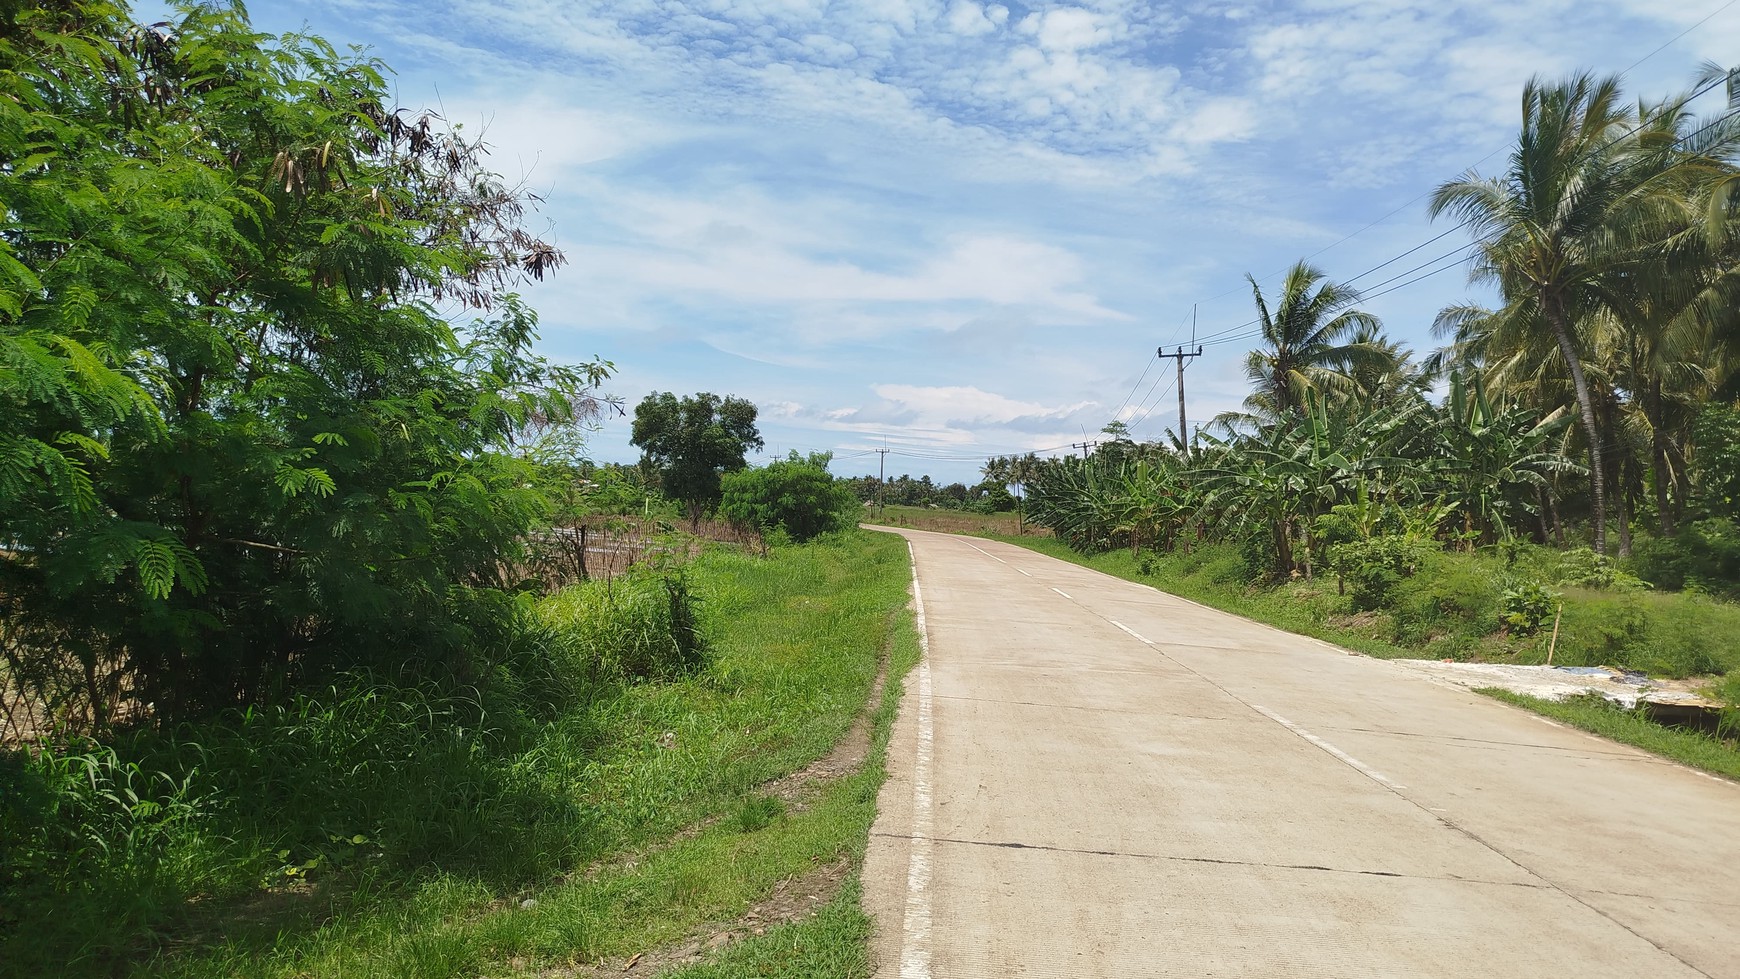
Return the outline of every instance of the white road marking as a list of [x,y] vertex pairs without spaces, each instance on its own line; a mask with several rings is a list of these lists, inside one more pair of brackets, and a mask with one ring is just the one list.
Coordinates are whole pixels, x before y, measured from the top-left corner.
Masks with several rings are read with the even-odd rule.
[[1055,587],[1050,589],[1066,599],[1073,601],[1070,595]]
[[1025,576],[1032,577],[1028,572],[1020,568],[1015,568],[1018,572]]
[[1303,729],[1279,715],[1263,707],[1253,704],[1252,708],[1312,744],[1330,754],[1361,773],[1393,790],[1400,790],[1405,788],[1349,755],[1340,749]]
[[964,541],[968,546],[986,556],[1001,563],[1007,564],[1009,563],[996,555],[989,552],[970,543]]
[[1115,619],[1106,619],[1112,624],[1121,630],[1143,643],[1151,646],[1155,643],[1131,629]]
[[918,686],[917,747],[913,773],[913,829],[909,857],[900,979],[931,979],[931,918],[930,891],[933,822],[932,769],[934,745],[930,659],[924,607],[917,571],[916,557],[909,540],[909,551],[913,567],[912,589],[916,624],[921,646],[921,658],[918,667]]

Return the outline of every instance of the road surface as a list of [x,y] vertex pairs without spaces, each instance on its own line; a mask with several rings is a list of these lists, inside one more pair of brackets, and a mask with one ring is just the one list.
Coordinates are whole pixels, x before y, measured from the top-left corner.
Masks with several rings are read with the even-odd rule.
[[903,530],[913,547],[929,650],[908,680],[864,873],[865,905],[878,924],[873,947],[879,977],[1134,976],[1300,977],[1740,977],[1740,787],[1403,670],[1006,544]]

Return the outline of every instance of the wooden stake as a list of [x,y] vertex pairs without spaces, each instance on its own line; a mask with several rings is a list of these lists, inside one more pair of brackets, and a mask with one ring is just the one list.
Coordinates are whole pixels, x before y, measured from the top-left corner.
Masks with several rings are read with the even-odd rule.
[[1554,625],[1549,647],[1549,653],[1546,661],[1546,665],[1551,666],[1556,648],[1556,641],[1559,633],[1560,617],[1562,614],[1562,602],[1560,602],[1556,611]]

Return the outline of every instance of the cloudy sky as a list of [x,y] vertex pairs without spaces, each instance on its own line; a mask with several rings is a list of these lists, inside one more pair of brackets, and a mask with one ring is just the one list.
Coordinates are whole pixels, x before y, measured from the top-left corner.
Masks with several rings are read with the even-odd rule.
[[[544,351],[552,357],[614,361],[610,392],[634,402],[652,390],[736,394],[758,403],[768,454],[833,449],[838,474],[875,473],[878,447],[890,448],[889,472],[973,481],[986,454],[1067,448],[1118,417],[1147,439],[1177,425],[1172,360],[1155,363],[1155,347],[1189,343],[1193,303],[1205,355],[1185,375],[1192,424],[1239,404],[1252,303],[1245,272],[1273,289],[1280,270],[1301,256],[1363,289],[1393,335],[1426,352],[1435,310],[1471,295],[1452,250],[1467,243],[1459,232],[1364,274],[1448,229],[1427,220],[1424,195],[1469,168],[1496,169],[1518,122],[1520,89],[1531,73],[1624,72],[1634,93],[1657,96],[1688,88],[1700,61],[1740,62],[1738,0],[1322,0],[1300,3],[1002,2],[947,0],[252,0],[255,24],[272,31],[307,29],[336,43],[364,45],[393,68],[402,104],[434,107],[493,145],[495,168],[547,197],[533,224],[566,251],[571,265],[526,295],[541,315]],[[627,420],[613,421],[593,441],[598,459],[632,462]],[[1719,110],[1719,89],[1695,107]]]

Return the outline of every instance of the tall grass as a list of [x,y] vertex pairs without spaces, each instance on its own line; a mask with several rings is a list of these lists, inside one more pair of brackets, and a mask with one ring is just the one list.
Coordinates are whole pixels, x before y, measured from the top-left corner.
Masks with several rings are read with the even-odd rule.
[[[361,674],[274,708],[232,713],[205,724],[9,758],[1,768],[0,973],[8,975],[179,975],[300,975],[315,961],[320,975],[461,975],[510,953],[559,960],[610,944],[549,916],[535,941],[503,940],[499,925],[453,938],[445,924],[489,918],[492,910],[567,879],[610,881],[613,873],[589,873],[685,828],[741,811],[760,785],[820,757],[846,731],[876,672],[878,653],[898,631],[906,581],[904,550],[896,538],[854,532],[763,559],[720,549],[702,554],[674,590],[656,575],[601,597],[585,590],[519,609],[511,647],[493,651],[465,676],[414,685]],[[815,840],[831,841],[858,816],[830,819],[823,815],[776,816],[747,834],[722,822],[733,838],[780,832],[813,817]],[[624,607],[624,648],[651,634],[637,653],[600,649],[611,630],[608,604]],[[644,917],[677,920],[655,900],[636,901]],[[713,890],[677,887],[716,904]]]

